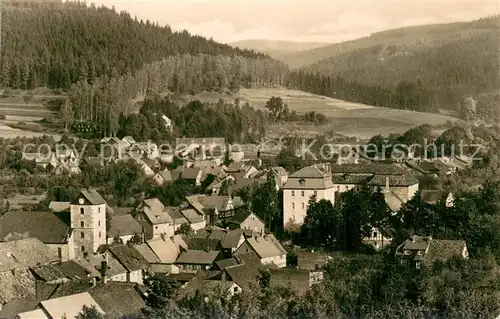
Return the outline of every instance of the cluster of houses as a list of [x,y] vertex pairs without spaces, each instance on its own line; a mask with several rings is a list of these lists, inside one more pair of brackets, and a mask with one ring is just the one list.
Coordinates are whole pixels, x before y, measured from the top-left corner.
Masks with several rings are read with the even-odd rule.
[[[297,265],[291,267],[287,261],[287,251],[273,234],[267,232],[263,221],[247,207],[240,197],[231,195],[240,188],[265,182],[270,172],[275,178],[277,188],[283,191],[283,225],[285,229],[303,223],[311,196],[340,205],[342,192],[367,186],[381,189],[389,208],[395,212],[419,191],[418,175],[437,175],[444,171],[451,174],[459,169],[456,159],[445,164],[440,161],[411,161],[389,164],[363,160],[355,163],[323,163],[305,167],[290,175],[281,167],[262,168],[259,154],[248,156],[241,148],[229,151],[232,163],[225,166],[225,139],[178,139],[175,144],[183,146],[174,154],[162,153],[154,143],[136,143],[131,137],[103,139],[110,151],[108,161],[133,160],[159,185],[165,185],[179,179],[190,181],[194,185],[203,185],[207,193],[187,196],[181,206],[165,206],[158,198],[147,198],[134,207],[113,207],[94,189],[84,189],[72,202],[52,202],[48,212],[33,212],[17,207],[0,217],[0,319],[23,318],[74,318],[84,305],[93,306],[110,318],[119,318],[139,312],[147,295],[145,279],[154,274],[162,274],[183,283],[179,298],[201,291],[207,296],[221,287],[230,297],[258,284],[267,273],[270,286],[291,286],[299,293],[304,293],[313,285],[323,280],[322,268],[330,258],[326,254],[299,251]],[[413,236],[397,248],[396,255],[402,262],[407,262],[418,268],[423,263],[444,260],[453,256],[468,257],[466,242],[440,240],[424,237]],[[67,155],[56,154],[48,161],[37,160],[36,154],[24,155],[40,165],[50,165],[62,171],[74,167],[79,160],[70,151]],[[372,234],[363,240],[379,250],[392,242],[392,231],[385,228],[372,228]],[[453,206],[453,195],[434,190],[420,190],[423,199],[429,203],[443,202],[447,206]],[[174,155],[183,158],[183,164],[174,170],[160,169],[160,162],[171,162]],[[105,166],[101,158],[86,158],[80,165]],[[456,170],[449,169],[452,162]]]

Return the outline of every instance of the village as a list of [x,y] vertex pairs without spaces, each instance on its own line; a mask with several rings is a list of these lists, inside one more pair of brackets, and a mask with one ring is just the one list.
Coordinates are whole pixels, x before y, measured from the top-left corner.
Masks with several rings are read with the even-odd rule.
[[[184,147],[172,154],[162,154],[155,143],[137,143],[130,137],[118,138],[114,137],[101,140],[106,149],[112,147],[114,156],[78,158],[76,152],[26,153],[23,157],[44,168],[50,167],[58,174],[80,174],[82,165],[99,167],[120,161],[134,161],[145,175],[158,185],[165,185],[181,179],[195,186],[206,185],[204,194],[187,195],[179,206],[166,206],[157,198],[146,198],[134,207],[111,206],[96,189],[82,189],[78,197],[69,202],[50,202],[49,211],[39,212],[24,210],[20,199],[0,220],[0,319],[60,318],[63,314],[68,318],[76,317],[85,305],[92,306],[111,319],[138,313],[145,307],[148,294],[147,281],[158,274],[182,284],[177,298],[221,289],[229,298],[261,283],[263,277],[268,278],[270,287],[289,286],[299,294],[305,294],[310,288],[323,280],[323,268],[333,257],[327,253],[299,247],[288,241],[278,240],[264,220],[238,195],[238,190],[253,185],[262,185],[271,177],[282,196],[282,229],[299,229],[306,218],[311,199],[328,201],[334,205],[340,206],[343,193],[364,188],[379,189],[391,211],[396,212],[418,192],[427,204],[442,202],[447,208],[454,206],[454,194],[419,188],[418,177],[423,175],[454,174],[473,165],[462,157],[382,162],[358,156],[349,161],[318,163],[306,166],[290,174],[282,167],[265,167],[261,158],[277,155],[268,150],[238,148],[227,151],[225,138],[178,138],[175,143]],[[421,265],[455,257],[468,258],[467,243],[462,240],[433,239],[429,234],[410,235],[396,250],[395,256],[402,262],[418,269]],[[379,252],[392,243],[393,230],[368,224],[371,229],[370,235],[363,238],[363,242]],[[174,161],[174,157],[181,158],[182,164],[174,169],[160,168]]]

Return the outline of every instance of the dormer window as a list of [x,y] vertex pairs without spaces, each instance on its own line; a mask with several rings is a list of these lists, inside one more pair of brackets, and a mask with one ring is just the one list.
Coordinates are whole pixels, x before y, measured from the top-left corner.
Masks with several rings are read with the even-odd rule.
[[299,179],[299,183],[300,185],[304,185],[305,183],[305,179],[301,178],[303,179]]
[[421,256],[423,255],[423,251],[419,250],[417,254]]

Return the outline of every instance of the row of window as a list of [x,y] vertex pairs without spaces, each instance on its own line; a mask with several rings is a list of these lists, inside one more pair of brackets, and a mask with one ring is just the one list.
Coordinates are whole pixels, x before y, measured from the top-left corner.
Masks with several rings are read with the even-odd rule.
[[[82,221],[81,220],[80,225],[82,228],[85,227],[85,223],[86,222]],[[98,226],[102,225],[101,224],[99,220],[98,222]]]
[[[83,239],[85,238],[85,236],[84,232],[81,232],[80,234],[80,238]],[[99,238],[101,238],[101,232],[99,232],[98,235]]]
[[[80,214],[83,215],[85,214],[85,210],[82,206],[80,209]],[[101,211],[101,207],[98,207],[98,212],[100,215]]]
[[[304,197],[305,195],[305,191],[301,191],[301,196]],[[295,192],[296,191],[292,190],[291,195],[294,196],[295,196]],[[314,191],[314,196],[317,196],[317,191]]]
[[[307,205],[305,205],[307,204],[303,202],[301,203],[302,205],[302,209],[305,209]],[[292,203],[292,209],[295,209],[295,203]]]

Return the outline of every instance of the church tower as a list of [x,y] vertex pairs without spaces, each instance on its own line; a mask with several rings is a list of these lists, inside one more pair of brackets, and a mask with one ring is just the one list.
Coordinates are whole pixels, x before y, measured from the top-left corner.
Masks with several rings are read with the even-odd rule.
[[75,252],[75,256],[81,257],[87,254],[92,254],[96,252],[99,246],[106,244],[106,202],[96,190],[82,190],[80,194],[70,205],[72,235]]

